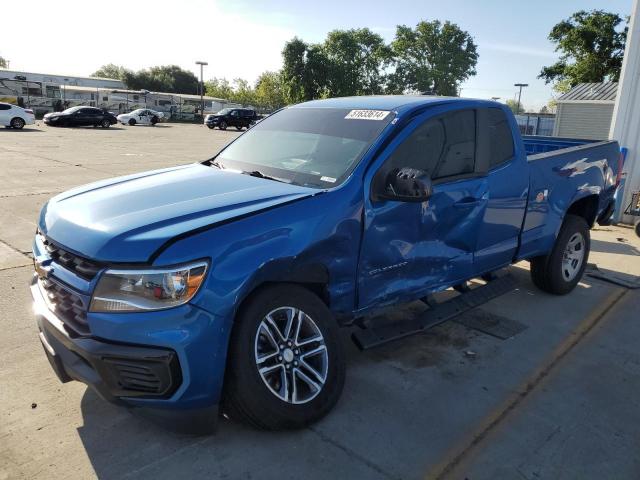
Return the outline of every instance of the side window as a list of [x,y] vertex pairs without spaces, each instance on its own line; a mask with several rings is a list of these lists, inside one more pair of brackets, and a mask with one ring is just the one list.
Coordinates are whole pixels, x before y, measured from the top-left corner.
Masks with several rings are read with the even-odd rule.
[[489,108],[487,118],[487,131],[489,146],[489,168],[492,168],[509,160],[514,157],[514,145],[512,132],[506,116],[503,111],[497,108]]
[[11,109],[11,105],[7,104],[0,104],[0,110],[9,110]]
[[411,135],[392,153],[385,168],[387,172],[395,168],[411,167],[420,169],[428,173],[433,180],[465,174],[473,173],[475,168],[476,132],[475,110],[464,110],[430,119],[415,129]]

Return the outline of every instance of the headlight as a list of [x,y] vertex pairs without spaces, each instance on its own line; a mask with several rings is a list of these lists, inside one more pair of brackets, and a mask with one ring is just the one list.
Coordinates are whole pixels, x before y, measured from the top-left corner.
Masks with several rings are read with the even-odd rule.
[[164,269],[132,270],[107,270],[101,277],[91,300],[90,311],[95,312],[125,312],[159,310],[174,307],[186,303],[196,294],[204,279],[208,266],[207,262],[202,261],[182,266]]

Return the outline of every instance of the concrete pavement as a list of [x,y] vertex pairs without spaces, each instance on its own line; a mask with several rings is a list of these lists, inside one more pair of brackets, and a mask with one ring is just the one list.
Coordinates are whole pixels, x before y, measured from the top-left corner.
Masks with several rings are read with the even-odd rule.
[[[169,125],[112,129],[55,129],[42,126],[20,132],[0,129],[0,405],[0,480],[7,478],[239,478],[408,478],[632,478],[640,476],[640,468],[633,453],[640,450],[640,439],[637,434],[640,353],[633,345],[640,332],[634,322],[640,294],[587,276],[570,296],[556,297],[541,293],[531,284],[525,262],[512,268],[518,288],[464,315],[498,322],[507,318],[525,329],[506,341],[449,322],[422,334],[361,354],[349,341],[349,330],[343,331],[348,357],[348,374],[344,394],[334,411],[318,424],[299,432],[265,433],[223,419],[217,435],[206,437],[176,435],[104,402],[80,383],[60,384],[48,364],[37,337],[27,287],[32,271],[29,249],[39,208],[50,196],[69,187],[110,176],[206,159],[235,136],[235,132],[210,131],[198,125]],[[602,227],[593,232],[593,258],[601,268],[637,276],[640,272],[640,241],[628,228]],[[416,314],[425,307],[413,303],[388,313],[398,319]]]

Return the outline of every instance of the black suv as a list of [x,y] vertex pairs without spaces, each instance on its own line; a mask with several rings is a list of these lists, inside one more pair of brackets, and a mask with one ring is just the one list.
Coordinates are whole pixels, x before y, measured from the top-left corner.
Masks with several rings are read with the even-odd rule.
[[239,130],[243,128],[248,128],[260,120],[260,116],[253,109],[233,108],[226,108],[216,113],[207,115],[204,122],[207,127],[211,129],[217,127],[222,130],[226,130],[227,128],[232,126]]

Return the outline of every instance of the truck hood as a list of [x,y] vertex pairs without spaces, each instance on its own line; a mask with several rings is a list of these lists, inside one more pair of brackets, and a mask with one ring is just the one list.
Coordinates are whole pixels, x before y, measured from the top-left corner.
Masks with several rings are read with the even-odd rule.
[[164,243],[178,235],[200,228],[209,226],[318,193],[316,189],[292,185],[198,164],[141,173],[99,182],[76,188],[54,197],[43,207],[39,221],[39,228],[48,238],[76,254],[96,260],[108,262],[146,262]]

